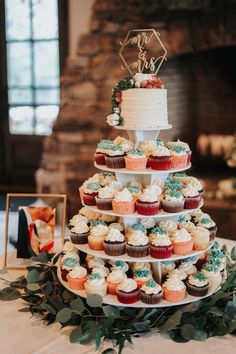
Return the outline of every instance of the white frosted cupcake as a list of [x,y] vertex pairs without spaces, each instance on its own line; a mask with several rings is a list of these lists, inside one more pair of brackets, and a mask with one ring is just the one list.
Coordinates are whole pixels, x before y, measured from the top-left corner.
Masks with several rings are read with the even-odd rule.
[[186,292],[186,287],[183,281],[182,281],[177,277],[171,277],[163,284],[162,289],[163,287],[163,295],[164,299],[170,302],[179,302],[184,300]]
[[96,294],[102,296],[102,297],[106,295],[107,291],[107,284],[105,278],[98,273],[94,273],[90,275],[87,280],[84,284],[85,289],[87,294]]
[[116,191],[110,187],[109,186],[105,186],[98,191],[98,195],[95,197],[97,208],[101,210],[112,210],[112,198],[113,198]]
[[116,295],[116,289],[119,284],[127,278],[127,275],[123,271],[118,269],[114,269],[109,273],[107,277],[108,293],[113,294],[111,295]]
[[91,228],[90,234],[88,237],[88,242],[89,246],[91,249],[99,251],[104,249],[103,243],[108,232],[108,228],[106,225],[98,224],[98,225]]
[[183,228],[179,230],[177,230],[175,231],[172,238],[173,248],[173,253],[179,255],[186,255],[192,252],[193,248],[193,240],[190,233],[186,230]]
[[179,266],[178,268],[183,271],[188,275],[186,276],[189,276],[195,273],[196,271],[197,273],[197,268],[190,262],[182,262]]
[[118,301],[122,302],[120,303],[130,304],[134,303],[138,301],[140,296],[140,291],[138,286],[137,285],[136,281],[130,278],[128,278],[124,280],[117,286],[116,291]]
[[68,274],[67,276],[68,284],[71,289],[78,290],[83,290],[84,288],[84,284],[87,279],[87,269],[79,265],[76,265]]
[[203,227],[197,226],[199,227],[195,227],[195,228],[191,233],[191,235],[194,241],[193,248],[196,250],[202,250],[206,249],[209,245],[210,237],[210,232],[206,229]]
[[140,224],[135,224],[131,227],[133,232],[129,233],[126,246],[127,254],[132,257],[144,257],[148,255],[149,253],[149,239],[146,235],[146,232],[144,226]]
[[116,192],[113,200],[112,201],[112,207],[114,212],[118,214],[130,214],[134,213],[135,209],[135,205],[133,199],[133,197],[129,190],[126,188],[125,188],[121,191]]
[[126,249],[125,240],[123,233],[117,229],[111,229],[113,228],[109,229],[107,236],[105,237],[104,244],[104,249],[105,253],[111,256],[118,256],[124,254]]
[[164,228],[167,232],[167,233],[170,238],[172,237],[174,232],[177,230],[178,226],[176,222],[172,220],[168,219],[169,220],[164,220],[159,223],[159,227],[160,227]]
[[159,284],[158,285],[154,279],[148,281],[142,285],[140,291],[141,301],[147,304],[156,304],[160,302],[162,298],[162,288]]

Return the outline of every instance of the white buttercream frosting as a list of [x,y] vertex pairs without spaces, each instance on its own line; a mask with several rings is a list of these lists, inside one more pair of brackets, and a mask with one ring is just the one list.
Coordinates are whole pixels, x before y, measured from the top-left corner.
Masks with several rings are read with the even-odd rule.
[[98,225],[91,228],[90,235],[93,236],[103,236],[105,237],[107,235],[108,231],[108,227],[106,225],[98,224]]
[[115,269],[113,270],[109,273],[107,277],[107,281],[112,282],[110,283],[118,284],[127,278],[127,276],[122,270],[118,269]]
[[149,243],[149,239],[144,233],[138,232],[133,232],[133,233],[129,235],[127,242],[129,245],[136,246],[140,246],[147,245]]
[[153,128],[162,127],[168,125],[167,100],[167,89],[154,89],[140,88],[138,89],[129,89],[122,92],[122,101],[120,105],[121,112],[121,116],[123,120],[123,126],[126,128]]
[[206,278],[202,277],[202,279],[197,277],[197,273],[196,275],[191,275],[188,279],[189,284],[190,284],[197,287],[201,287],[205,286],[209,284],[209,282],[207,278],[205,275]]
[[164,284],[167,289],[169,290],[180,291],[186,289],[186,287],[184,283],[177,277],[170,277]]
[[70,252],[75,253],[77,252],[77,250],[72,242],[68,241],[66,242],[64,243],[66,244],[64,244],[62,249],[63,253],[66,253]]
[[163,228],[168,232],[173,233],[176,229],[177,231],[177,223],[175,221],[169,220],[163,220],[165,221],[161,221],[159,224],[159,226]]
[[131,292],[136,289],[137,289],[137,285],[136,281],[131,278],[126,278],[128,279],[124,279],[119,285],[118,283],[117,289],[124,292]]
[[115,191],[121,191],[123,188],[123,184],[121,182],[115,181],[111,181],[113,182],[109,182],[108,187],[109,185],[109,188]]
[[119,230],[115,229],[110,229],[108,232],[107,236],[105,237],[105,241],[114,242],[124,242],[125,238],[124,236]]
[[182,192],[185,197],[193,197],[198,196],[199,192],[198,194],[198,189],[194,186],[192,184],[188,184],[185,188],[182,189]]
[[82,207],[79,212],[80,214],[84,216],[90,221],[96,219],[98,219],[99,218],[101,214],[93,211],[87,207]]
[[157,146],[156,142],[152,140],[147,140],[143,141],[140,145],[140,149],[144,152],[146,156],[150,156],[155,150]]
[[89,228],[87,224],[87,222],[80,222],[76,224],[71,228],[71,232],[78,234],[81,234],[89,232]]
[[100,265],[101,266],[94,267],[92,270],[92,274],[97,273],[101,275],[103,277],[107,277],[109,273],[109,269],[107,267]]
[[173,235],[173,240],[175,243],[179,243],[186,242],[191,240],[191,235],[186,229],[182,228],[182,229],[175,231]]
[[155,219],[151,217],[145,217],[141,219],[140,222],[145,228],[145,229],[149,229],[153,228],[156,224]]
[[183,226],[184,229],[191,233],[195,230],[196,226],[190,221],[186,222]]
[[89,269],[100,266],[104,266],[105,264],[104,260],[100,258],[92,256],[90,256],[90,255],[86,257],[87,264]]
[[150,295],[154,294],[154,295],[158,294],[162,292],[162,287],[157,283],[153,280],[152,280],[150,281],[149,281],[142,285],[141,289],[145,294]]
[[205,229],[207,228],[197,226],[191,233],[192,237],[198,242],[209,242],[210,234],[209,230]]
[[135,262],[133,263],[132,264],[132,270],[133,272],[139,270],[146,270],[150,271],[151,269],[151,267],[150,263],[146,262]]
[[145,202],[153,202],[158,201],[159,198],[162,191],[160,187],[157,185],[153,185],[146,187],[142,193],[139,197],[140,201]]
[[169,149],[163,146],[159,146],[155,148],[152,153],[152,156],[158,156],[156,157],[166,156],[170,156],[170,153]]
[[125,188],[121,191],[119,191],[115,193],[114,200],[117,202],[129,202],[133,200],[132,194],[131,194],[127,188]]
[[171,245],[171,241],[169,237],[167,235],[163,234],[164,235],[156,234],[152,234],[150,237],[150,243],[155,246],[169,246]]
[[83,267],[78,265],[76,266],[69,272],[69,276],[72,278],[82,278],[86,276],[87,274],[87,270]]
[[104,186],[106,187],[101,188],[98,193],[98,197],[102,199],[111,198],[113,198],[115,191],[111,188],[108,186]]
[[187,277],[187,273],[183,270],[179,268],[177,268],[173,270],[167,275],[168,278],[172,277],[176,277],[181,280],[185,280]]
[[77,214],[75,215],[70,219],[69,224],[71,226],[73,226],[80,222],[86,222],[87,224],[88,220],[85,216],[78,214]]
[[98,273],[95,273],[91,274],[88,278],[86,282],[88,285],[99,286],[103,285],[105,282],[105,278]]
[[179,264],[179,269],[183,271],[188,275],[195,273],[197,270],[195,266],[190,262],[183,262],[180,266]]
[[121,232],[124,231],[124,227],[122,223],[118,222],[113,222],[115,223],[111,223],[108,227],[109,231],[111,229],[115,229],[121,231]]
[[114,146],[115,145],[123,146],[121,147],[125,150],[123,151],[128,151],[130,149],[134,146],[134,143],[132,141],[120,136],[118,136],[113,142]]
[[129,270],[129,266],[126,262],[122,261],[116,261],[110,260],[109,263],[109,265],[110,263],[112,267],[111,270],[122,270],[123,272],[127,272]]

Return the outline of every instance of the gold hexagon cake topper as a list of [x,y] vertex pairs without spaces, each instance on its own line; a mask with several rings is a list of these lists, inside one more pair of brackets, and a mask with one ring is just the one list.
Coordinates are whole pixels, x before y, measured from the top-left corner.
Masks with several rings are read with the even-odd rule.
[[119,52],[120,57],[132,77],[137,73],[146,73],[157,74],[161,66],[166,59],[167,61],[167,52],[160,38],[160,34],[154,29],[135,29],[128,32],[123,43],[121,43],[121,48]]

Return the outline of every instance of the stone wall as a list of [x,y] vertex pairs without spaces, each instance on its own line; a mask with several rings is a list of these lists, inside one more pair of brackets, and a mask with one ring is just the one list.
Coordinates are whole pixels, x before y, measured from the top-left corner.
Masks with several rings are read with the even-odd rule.
[[[79,37],[78,44],[77,57],[73,60],[67,62],[66,68],[61,77],[61,109],[52,133],[45,141],[41,168],[37,173],[38,192],[66,192],[70,202],[70,214],[78,209],[79,201],[77,192],[79,185],[95,171],[93,167],[93,155],[97,142],[102,138],[112,138],[119,134],[105,123],[106,116],[110,111],[110,105],[111,91],[116,82],[125,75],[121,68],[121,63],[118,53],[120,44],[129,29],[142,28],[154,28],[159,31],[168,52],[168,62],[163,64],[160,75],[168,90],[169,119],[175,128],[164,134],[164,138],[185,137],[194,144],[197,132],[196,128],[200,129],[197,115],[202,115],[202,110],[196,109],[195,88],[196,74],[191,57],[195,53],[221,47],[236,45],[236,24],[235,19],[236,1],[221,1],[195,0],[181,1],[131,0],[121,1],[95,0],[90,25],[90,32]],[[200,78],[196,81],[201,85]]]

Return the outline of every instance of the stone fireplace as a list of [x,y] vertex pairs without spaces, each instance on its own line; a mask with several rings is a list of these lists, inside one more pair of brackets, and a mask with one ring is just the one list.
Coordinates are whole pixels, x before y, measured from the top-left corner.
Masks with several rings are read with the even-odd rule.
[[168,53],[168,62],[163,64],[160,73],[160,77],[168,90],[168,101],[169,119],[174,129],[162,133],[161,137],[167,139],[179,137],[188,141],[194,150],[199,134],[211,134],[215,133],[230,134],[235,130],[235,121],[236,101],[233,95],[236,82],[233,72],[236,53],[236,1],[182,0],[176,1],[136,0],[117,1],[95,0],[90,25],[90,32],[79,37],[77,56],[74,60],[68,60],[66,68],[61,78],[61,109],[52,133],[45,141],[41,167],[36,176],[38,192],[67,193],[69,200],[69,214],[76,212],[79,207],[78,186],[94,172],[93,163],[93,155],[97,142],[103,138],[113,138],[119,134],[105,123],[106,117],[110,112],[111,91],[116,82],[128,73],[122,71],[118,52],[121,42],[129,29],[142,28],[155,28],[160,34]]

